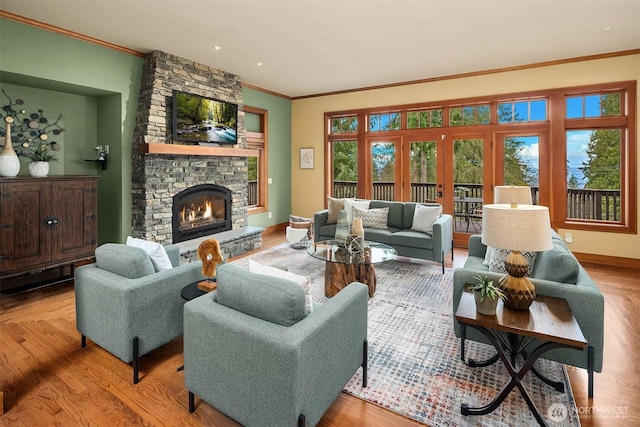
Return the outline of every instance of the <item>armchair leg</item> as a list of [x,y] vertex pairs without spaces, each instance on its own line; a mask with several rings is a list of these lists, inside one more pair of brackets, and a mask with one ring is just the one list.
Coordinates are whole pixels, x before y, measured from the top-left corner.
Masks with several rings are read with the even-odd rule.
[[139,339],[137,336],[133,338],[133,383],[136,384],[139,382]]
[[188,395],[189,397],[189,412],[192,413],[195,411],[195,398],[194,393],[193,393],[189,391]]
[[589,346],[587,352],[588,350],[588,398],[593,398],[594,392],[594,348],[591,346]]
[[441,262],[442,266],[442,274],[445,274],[445,265],[444,261],[445,257],[445,253],[446,252],[442,251],[441,256],[442,264]]
[[81,335],[81,348],[85,348],[86,346],[86,337],[85,335]]
[[368,341],[364,339],[363,346],[363,360],[362,367],[363,371],[362,382],[362,387],[365,388],[367,387],[368,362]]
[[454,258],[454,241],[452,240],[451,256],[451,259],[453,262]]
[[300,414],[298,418],[298,427],[305,427],[306,422],[305,417],[303,414]]

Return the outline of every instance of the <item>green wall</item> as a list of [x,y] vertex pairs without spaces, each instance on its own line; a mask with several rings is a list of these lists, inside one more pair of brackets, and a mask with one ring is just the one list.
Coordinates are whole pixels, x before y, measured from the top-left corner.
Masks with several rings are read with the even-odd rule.
[[[65,132],[62,144],[62,162],[51,165],[51,174],[99,174],[99,242],[124,241],[131,229],[131,148],[143,58],[0,18],[0,80],[2,87],[11,91],[10,96],[24,99],[28,112],[31,106],[44,109],[47,117],[57,112],[63,114]],[[110,148],[109,165],[106,171],[99,169],[95,164],[83,161],[96,156],[95,146],[108,144]]]
[[[268,185],[268,211],[264,213],[253,214],[249,216],[249,225],[264,227],[288,222],[291,211],[291,101],[287,99],[244,87],[243,92],[243,105],[264,109],[268,111],[268,177],[272,179],[272,184]],[[272,212],[272,218],[270,218],[268,212]]]
[[[51,165],[51,174],[82,174],[99,175],[99,242],[124,242],[131,229],[131,146],[136,113],[143,58],[0,18],[0,85],[10,91],[10,96],[23,98],[27,107],[44,108],[47,117],[63,113],[65,133],[61,151],[62,161]],[[269,115],[268,160],[269,176],[273,181],[268,190],[268,205],[272,218],[267,212],[249,216],[249,224],[263,227],[287,222],[291,209],[291,100],[251,89],[243,88],[243,104],[267,110]],[[95,157],[97,145],[110,145],[108,170],[104,171],[94,164],[83,160]],[[25,165],[20,174],[26,173]]]

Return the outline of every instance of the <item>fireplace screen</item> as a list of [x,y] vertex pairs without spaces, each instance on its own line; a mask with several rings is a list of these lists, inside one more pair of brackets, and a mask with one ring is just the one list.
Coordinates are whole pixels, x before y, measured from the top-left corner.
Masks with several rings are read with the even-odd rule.
[[173,197],[173,242],[175,243],[231,229],[231,191],[224,187],[213,184],[204,184],[191,187],[179,193]]

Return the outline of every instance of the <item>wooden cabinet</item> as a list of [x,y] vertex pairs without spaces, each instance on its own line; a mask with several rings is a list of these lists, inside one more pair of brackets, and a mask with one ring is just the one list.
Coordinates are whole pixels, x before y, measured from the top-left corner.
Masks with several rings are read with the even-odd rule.
[[97,242],[97,177],[79,176],[61,176],[59,177],[35,178],[26,177],[0,178],[0,279],[0,286],[5,290],[4,279],[27,273],[31,273],[65,265],[70,265],[77,261],[93,257]]

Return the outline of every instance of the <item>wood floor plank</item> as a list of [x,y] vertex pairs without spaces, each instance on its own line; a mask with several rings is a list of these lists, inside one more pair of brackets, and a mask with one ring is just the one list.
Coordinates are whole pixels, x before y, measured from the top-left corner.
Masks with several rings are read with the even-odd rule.
[[[4,415],[0,416],[0,426],[88,425],[93,426],[136,425],[170,425],[235,427],[240,425],[196,397],[196,413],[188,413],[188,397],[184,382],[184,372],[175,370],[183,361],[181,337],[141,358],[141,383],[132,385],[132,365],[123,362],[89,340],[86,348],[80,347],[80,337],[75,324],[75,299],[72,282],[10,296],[0,295],[0,388],[4,393]],[[640,275],[638,271],[591,265],[584,265],[605,296],[605,365],[602,373],[595,375],[595,399],[587,399],[587,375],[585,370],[568,367],[569,376],[583,426],[640,426],[640,362],[637,354],[640,349],[640,300],[637,296]],[[416,426],[421,424],[342,392],[320,421],[320,427],[369,426]],[[264,235],[262,250],[285,242],[284,233]],[[447,267],[462,267],[466,257],[466,250],[456,248],[454,261],[446,260]]]

